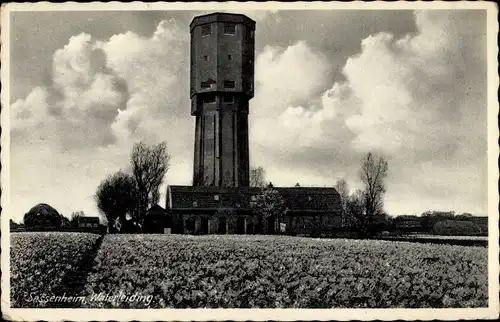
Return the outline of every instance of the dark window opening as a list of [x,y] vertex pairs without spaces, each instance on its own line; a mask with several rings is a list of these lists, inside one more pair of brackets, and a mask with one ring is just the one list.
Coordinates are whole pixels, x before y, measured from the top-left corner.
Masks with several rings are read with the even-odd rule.
[[204,234],[208,234],[209,232],[209,223],[208,218],[203,218],[205,217],[201,218],[201,233]]
[[223,101],[225,103],[233,103],[234,101],[234,100],[233,96],[229,95],[225,95],[227,96],[224,96]]
[[211,88],[212,84],[215,84],[215,81],[211,79],[206,80],[208,81],[201,82],[201,88],[203,89],[207,89]]
[[215,96],[212,95],[204,97],[203,102],[206,103],[215,103],[216,99],[215,101]]
[[246,233],[247,234],[252,234],[256,233],[254,231],[254,224],[250,222],[248,224],[247,222]]
[[226,219],[224,217],[220,217],[218,221],[218,234],[226,234],[227,231],[226,226]]
[[232,56],[230,53],[228,56],[228,60],[232,60]]
[[275,233],[275,226],[276,222],[274,216],[271,216],[267,218],[267,225],[268,233],[273,234]]
[[237,218],[237,234],[244,234],[245,232],[245,218]]
[[209,56],[208,55],[204,55],[203,57],[204,61],[209,61]]
[[227,34],[235,34],[236,32],[236,25],[234,24],[229,23],[225,23],[224,26],[224,33]]
[[233,88],[235,87],[235,83],[234,81],[230,81],[226,80],[224,82],[224,88]]
[[201,26],[202,27],[201,32],[202,36],[210,35],[211,33],[211,26],[210,24],[206,24]]
[[194,232],[195,228],[195,220],[192,218],[186,220],[186,231],[190,232]]

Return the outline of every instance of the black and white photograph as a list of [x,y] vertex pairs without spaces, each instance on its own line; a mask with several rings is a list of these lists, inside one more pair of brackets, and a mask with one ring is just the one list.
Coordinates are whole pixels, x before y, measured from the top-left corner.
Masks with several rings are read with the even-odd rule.
[[417,3],[404,2],[216,3],[44,3],[2,5],[1,215],[2,263],[2,316],[8,320],[118,320],[374,320],[491,319],[499,316],[498,221],[498,83],[497,8],[493,2]]

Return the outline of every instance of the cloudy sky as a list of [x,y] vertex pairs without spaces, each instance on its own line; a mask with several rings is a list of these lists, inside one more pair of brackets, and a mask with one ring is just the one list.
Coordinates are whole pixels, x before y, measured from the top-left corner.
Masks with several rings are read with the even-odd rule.
[[[387,180],[386,210],[392,214],[412,214],[430,210],[450,210],[485,215],[487,207],[486,56],[486,12],[480,10],[456,11],[423,11],[322,10],[318,11],[241,11],[256,21],[256,94],[250,105],[250,143],[251,165],[264,167],[273,185],[332,186],[339,177],[345,177],[353,189],[357,187],[360,160],[369,151],[384,155],[389,163],[389,176]],[[16,221],[37,202],[49,203],[65,215],[80,209],[91,215],[97,214],[93,198],[97,186],[106,175],[128,167],[132,143],[142,140],[152,144],[166,139],[173,159],[164,183],[190,185],[192,177],[194,119],[189,112],[189,24],[193,17],[207,11],[107,11],[81,12],[14,12],[10,17],[11,210]]]

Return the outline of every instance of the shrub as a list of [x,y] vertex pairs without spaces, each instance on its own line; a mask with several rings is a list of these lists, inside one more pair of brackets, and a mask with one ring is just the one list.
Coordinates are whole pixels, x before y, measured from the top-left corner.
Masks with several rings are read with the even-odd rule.
[[26,229],[31,230],[35,229],[46,230],[50,229],[52,230],[59,229],[62,225],[63,218],[54,208],[47,204],[41,203],[31,208],[24,216],[24,222]]
[[54,295],[68,273],[76,270],[89,251],[93,248],[99,236],[95,234],[50,232],[27,232],[23,233],[11,233],[11,254],[10,258],[11,272],[11,307],[49,307],[54,305],[46,301]]
[[[450,307],[487,307],[487,248],[366,240],[316,239],[279,236],[242,236],[106,235],[95,261],[95,265],[88,279],[87,294],[138,294],[144,296],[152,295],[151,308],[219,308],[395,308]],[[144,302],[117,301],[88,301],[85,307],[128,308],[143,308],[149,306]]]
[[433,228],[434,233],[440,235],[448,235],[459,236],[466,235],[464,236],[471,235],[477,235],[481,234],[481,230],[475,223],[468,221],[447,220],[443,220],[436,223]]

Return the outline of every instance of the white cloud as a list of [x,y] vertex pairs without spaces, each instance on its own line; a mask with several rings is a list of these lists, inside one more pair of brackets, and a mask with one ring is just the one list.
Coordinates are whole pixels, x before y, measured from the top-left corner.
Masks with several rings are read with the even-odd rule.
[[260,55],[256,62],[256,96],[252,104],[253,111],[259,112],[263,109],[266,116],[270,116],[279,115],[280,112],[289,105],[299,104],[305,102],[314,95],[324,90],[329,78],[329,73],[330,67],[327,58],[319,52],[315,51],[308,46],[306,42],[301,41],[284,49],[267,46]]
[[[121,78],[126,79],[130,95],[126,109],[121,111],[112,126],[113,130],[121,139],[126,140],[141,138],[147,138],[155,141],[168,135],[172,136],[183,128],[174,122],[180,110],[186,112],[188,99],[186,71],[189,55],[189,39],[183,31],[179,29],[175,20],[161,21],[151,38],[144,38],[130,32],[113,36],[108,42],[98,44],[108,56],[108,66],[116,72]],[[186,109],[182,110],[178,106],[186,106]]]
[[12,116],[10,125],[12,131],[23,130],[27,130],[35,128],[41,124],[53,121],[53,119],[50,113],[47,93],[43,88],[37,87],[28,95],[26,99],[19,99],[11,105]]
[[[300,142],[304,140],[309,141],[309,137],[314,138],[315,134],[296,131],[305,125],[301,120],[307,122],[308,117],[319,118],[312,112],[307,110],[300,106],[294,106],[308,101],[322,91],[327,86],[329,65],[327,59],[320,53],[314,51],[304,42],[299,42],[285,49],[266,47],[256,60],[256,97],[250,102],[250,132],[252,153],[257,154],[254,161],[260,164],[265,161],[262,156],[259,161],[258,153],[260,146],[271,146],[276,149],[281,149],[285,150],[290,148],[290,142]],[[321,113],[334,114],[333,110]]]

